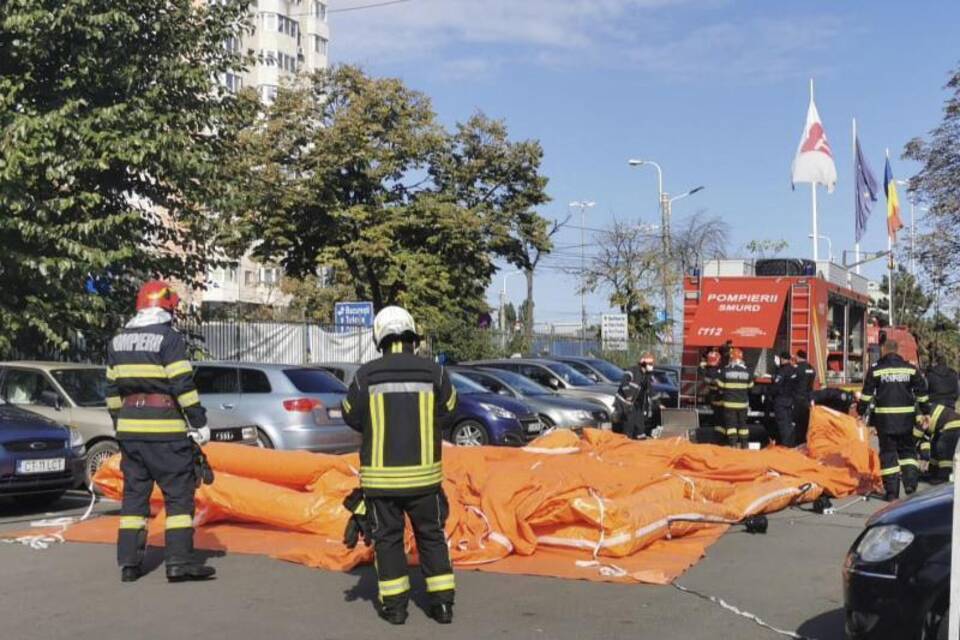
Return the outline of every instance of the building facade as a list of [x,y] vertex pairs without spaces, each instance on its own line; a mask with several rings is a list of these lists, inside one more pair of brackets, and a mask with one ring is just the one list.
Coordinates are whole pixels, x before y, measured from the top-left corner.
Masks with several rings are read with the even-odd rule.
[[[271,104],[276,97],[278,88],[298,74],[308,74],[327,67],[330,30],[327,22],[328,2],[324,0],[255,0],[251,6],[253,32],[230,40],[224,45],[238,52],[252,51],[256,58],[255,63],[242,74],[224,74],[220,81],[233,92],[245,87],[255,88],[263,104]],[[203,303],[220,307],[231,304],[286,306],[290,298],[280,290],[281,268],[256,262],[248,253],[241,260],[226,267],[211,269],[207,275],[207,289],[203,293]]]

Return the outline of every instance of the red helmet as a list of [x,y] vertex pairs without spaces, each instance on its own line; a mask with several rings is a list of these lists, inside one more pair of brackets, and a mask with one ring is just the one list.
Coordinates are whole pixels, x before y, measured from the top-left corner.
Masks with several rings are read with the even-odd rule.
[[714,349],[709,351],[706,356],[706,361],[708,366],[718,366],[721,361],[721,355],[718,351]]
[[136,301],[136,310],[139,311],[143,309],[154,307],[158,307],[169,312],[174,311],[179,304],[180,300],[179,296],[167,282],[156,280],[146,282],[142,285],[138,293]]
[[733,346],[730,350],[730,360],[734,361],[743,360],[744,355],[742,349]]

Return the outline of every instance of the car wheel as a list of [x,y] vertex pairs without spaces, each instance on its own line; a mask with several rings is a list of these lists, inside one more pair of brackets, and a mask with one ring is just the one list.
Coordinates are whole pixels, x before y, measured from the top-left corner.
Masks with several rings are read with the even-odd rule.
[[117,442],[112,440],[101,440],[88,449],[85,468],[85,488],[91,487],[95,473],[106,461],[119,452],[119,446]]
[[13,496],[13,501],[19,506],[32,509],[46,507],[51,505],[58,501],[65,495],[66,491],[58,491],[56,492],[42,493]]
[[273,443],[269,436],[261,429],[257,427],[257,438],[256,443],[258,447],[266,449],[273,449],[275,448]]
[[466,420],[456,425],[451,432],[451,441],[458,446],[483,446],[489,444],[490,439],[485,428],[478,422],[471,420]]

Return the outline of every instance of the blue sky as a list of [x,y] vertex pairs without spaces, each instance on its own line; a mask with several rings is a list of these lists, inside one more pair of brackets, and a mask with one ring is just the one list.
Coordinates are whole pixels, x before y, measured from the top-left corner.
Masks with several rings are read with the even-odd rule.
[[[625,163],[631,156],[654,160],[663,166],[665,191],[676,194],[701,184],[707,189],[674,205],[675,219],[701,209],[724,218],[731,225],[731,254],[738,255],[752,239],[786,239],[792,256],[810,257],[810,193],[807,184],[790,189],[790,165],[803,128],[808,98],[808,78],[815,77],[817,105],[837,162],[839,184],[833,195],[820,191],[820,232],[831,237],[835,254],[853,246],[851,118],[856,116],[862,145],[877,178],[882,180],[884,148],[890,147],[895,177],[908,178],[917,168],[899,158],[904,142],[935,127],[940,119],[948,70],[960,63],[956,25],[960,23],[960,4],[954,0],[913,2],[726,0],[411,0],[393,6],[331,14],[331,57],[334,62],[360,63],[372,74],[395,76],[431,96],[442,121],[452,124],[478,110],[506,120],[514,138],[539,138],[546,152],[543,165],[553,202],[540,211],[546,218],[566,218],[570,200],[595,200],[586,227],[603,228],[615,218],[656,223],[656,173],[652,168],[632,169]],[[536,278],[537,321],[576,321],[579,307],[574,278],[551,267]],[[884,200],[876,204],[863,247],[869,250],[886,249]],[[580,230],[568,229],[557,236],[563,254],[549,260],[554,266],[574,262]],[[587,297],[590,316],[609,310],[605,291]],[[517,304],[524,295],[522,277],[508,279],[508,298]],[[331,10],[369,3],[365,0],[332,0]],[[499,276],[488,293],[495,305],[502,280]],[[907,222],[910,207],[901,191]],[[587,231],[587,253],[594,251]]]

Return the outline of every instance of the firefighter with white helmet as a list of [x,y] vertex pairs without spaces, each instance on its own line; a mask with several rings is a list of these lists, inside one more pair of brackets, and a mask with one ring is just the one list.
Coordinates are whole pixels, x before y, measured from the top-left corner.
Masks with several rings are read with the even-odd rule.
[[420,340],[413,318],[405,309],[388,305],[375,316],[373,329],[374,341],[383,356],[359,368],[342,405],[346,423],[363,434],[360,455],[360,488],[348,497],[345,506],[354,514],[345,533],[345,543],[354,547],[360,535],[374,547],[378,577],[380,616],[392,624],[402,624],[406,621],[410,587],[404,542],[405,517],[409,517],[414,531],[429,600],[428,615],[441,624],[452,623],[455,584],[444,528],[449,509],[442,488],[442,435],[446,420],[456,408],[457,396],[445,369],[415,353]]

